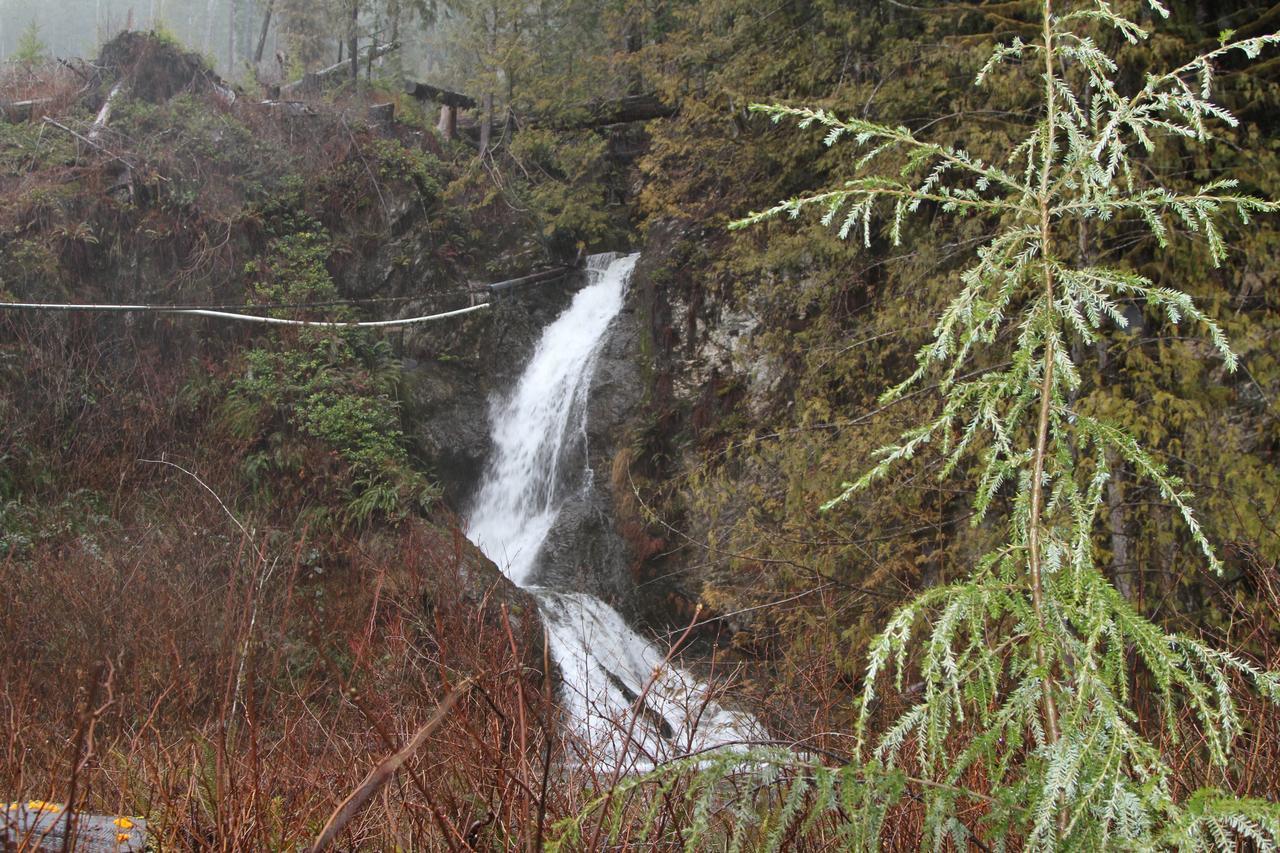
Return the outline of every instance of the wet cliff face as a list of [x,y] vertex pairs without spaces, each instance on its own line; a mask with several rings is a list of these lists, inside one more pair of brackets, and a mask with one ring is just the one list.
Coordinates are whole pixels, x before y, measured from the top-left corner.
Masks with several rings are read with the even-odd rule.
[[[406,430],[420,456],[441,481],[449,504],[461,513],[467,512],[490,453],[491,411],[495,400],[509,393],[531,356],[543,330],[567,306],[574,292],[587,282],[585,272],[558,283],[528,287],[494,301],[493,308],[459,332],[465,339],[451,343],[446,357],[437,352],[438,336],[425,331],[404,339],[403,414]],[[589,591],[634,616],[633,547],[621,533],[616,504],[625,497],[613,481],[614,460],[643,422],[646,393],[640,307],[635,292],[630,290],[626,307],[612,323],[597,360],[588,401],[586,456],[568,454],[563,464],[579,469],[589,467],[589,483],[566,502],[542,552],[539,584]]]
[[645,391],[641,355],[639,317],[632,282],[622,311],[612,322],[597,359],[588,401],[586,462],[590,471],[590,484],[565,504],[543,551],[544,576],[555,579],[556,587],[587,590],[633,618],[638,614],[634,578],[630,571],[634,559],[633,548],[621,533],[618,510],[625,500],[624,486],[613,481],[613,463],[640,422]]
[[[790,389],[785,366],[762,342],[770,307],[751,291],[741,299],[729,288],[715,289],[709,280],[717,244],[728,236],[681,220],[651,222],[628,290],[627,303],[600,358],[592,396],[589,429],[595,492],[582,498],[553,544],[565,552],[564,564],[572,566],[572,548],[603,570],[599,582],[621,600],[629,617],[661,626],[687,625],[715,572],[725,569],[724,559],[714,560],[704,545],[717,521],[682,499],[678,483],[700,468],[705,452],[718,447],[738,429],[788,405]],[[744,503],[736,512],[751,511]]]
[[473,318],[464,318],[451,334],[432,324],[407,331],[399,345],[402,356],[402,413],[405,431],[422,463],[430,469],[444,488],[447,503],[455,510],[464,514],[482,473],[490,450],[490,412],[494,398],[509,391],[532,352],[544,326],[559,314],[583,279],[576,273],[559,282],[537,285],[497,298],[477,293],[477,302],[493,298],[490,307]]

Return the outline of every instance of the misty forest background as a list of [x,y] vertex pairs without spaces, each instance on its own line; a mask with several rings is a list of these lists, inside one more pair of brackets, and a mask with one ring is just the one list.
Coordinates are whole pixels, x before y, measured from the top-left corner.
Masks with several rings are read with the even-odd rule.
[[[902,380],[993,219],[927,214],[905,222],[902,246],[877,229],[864,249],[808,217],[729,231],[748,212],[855,176],[851,151],[749,111],[750,104],[784,102],[907,127],[999,163],[1040,113],[1035,88],[1014,77],[971,85],[996,43],[1037,37],[1039,3],[758,0],[0,0],[0,101],[38,103],[0,123],[0,297],[11,300],[260,306],[283,317],[383,319],[468,305],[473,286],[577,261],[581,252],[641,251],[628,300],[625,369],[608,379],[626,405],[601,404],[594,470],[610,497],[609,531],[627,546],[612,602],[660,640],[685,636],[684,658],[756,714],[774,736],[837,768],[851,757],[869,643],[913,594],[959,580],[1007,533],[999,512],[975,524],[976,471],[939,478],[945,459],[931,449],[830,512],[820,509],[886,445],[939,407],[934,385],[884,406],[879,393]],[[344,829],[346,842],[375,849],[532,849],[609,812],[618,845],[655,833],[674,846],[735,822],[732,808],[695,771],[590,809],[616,779],[594,767],[549,771],[563,754],[534,606],[462,538],[459,519],[484,458],[486,399],[511,382],[539,329],[569,298],[556,284],[477,317],[400,332],[272,330],[150,315],[0,315],[0,796],[72,802],[102,813],[146,815],[161,849],[280,849],[309,841],[371,767],[430,721],[441,696],[464,682],[469,691],[415,759]],[[1280,219],[1228,226],[1221,266],[1200,232],[1162,248],[1147,230],[1117,220],[1080,234],[1071,251],[1185,290],[1226,329],[1242,368],[1228,373],[1207,342],[1135,298],[1122,302],[1127,324],[1071,346],[1082,375],[1071,405],[1124,426],[1186,484],[1224,571],[1212,574],[1176,503],[1117,456],[1093,538],[1100,568],[1137,613],[1274,670],[1280,666]],[[1179,141],[1142,159],[1140,171],[1182,191],[1231,175],[1252,195],[1280,199],[1280,53],[1270,47],[1255,60],[1223,59],[1216,97],[1240,119],[1214,147]],[[1131,721],[1176,768],[1170,799],[1185,803],[1205,783],[1272,803],[1280,796],[1280,713],[1248,688],[1239,699],[1244,727],[1229,765],[1216,766],[1187,706],[1162,704],[1153,674],[1133,669]],[[1219,43],[1280,30],[1280,5],[1254,0],[1175,0],[1166,21],[1138,0],[1116,0],[1152,37],[1101,37],[1127,86]],[[836,837],[840,805],[802,824],[786,795],[750,788],[781,816],[757,836],[816,850]],[[274,87],[350,57],[351,42],[401,47],[306,96],[306,111],[271,103]],[[931,817],[919,797],[904,796],[884,819],[886,848],[918,847]],[[957,806],[957,823],[976,832],[1002,795],[976,765],[945,784],[981,793]],[[451,140],[438,130],[439,104],[405,94],[406,79],[474,97]],[[657,118],[613,124],[600,106],[629,96],[660,105]],[[920,694],[911,674],[873,710],[889,720]],[[95,117],[118,81],[126,82],[105,126],[88,141]],[[368,111],[391,102],[394,122]]]

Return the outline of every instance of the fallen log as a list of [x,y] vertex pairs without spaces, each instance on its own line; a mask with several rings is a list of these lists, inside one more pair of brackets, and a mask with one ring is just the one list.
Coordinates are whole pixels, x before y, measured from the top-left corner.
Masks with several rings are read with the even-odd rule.
[[0,118],[9,123],[20,123],[32,120],[36,115],[39,109],[53,101],[49,98],[43,98],[0,103]]
[[[95,141],[77,132],[71,128],[45,115],[43,121],[47,124],[62,130],[77,139],[113,159],[123,163],[129,170],[134,170],[135,166],[123,157],[114,153]],[[167,179],[161,176],[157,179],[167,181]]]
[[[663,102],[655,93],[597,100],[577,105],[556,116],[541,116],[521,117],[524,124],[560,129],[590,129],[616,124],[646,121],[675,115],[678,106]],[[467,95],[420,82],[408,81],[405,85],[405,92],[416,99],[438,103],[446,108],[475,110],[479,105],[477,100]],[[452,129],[457,127],[456,115],[449,116],[442,110],[442,128],[447,123]]]
[[404,85],[405,93],[419,100],[430,101],[454,108],[473,109],[477,108],[477,101],[467,95],[433,86],[422,82],[406,81]]
[[298,100],[263,100],[259,104],[268,109],[279,111],[294,117],[311,117],[320,114],[306,102]]
[[676,115],[677,107],[662,101],[654,94],[624,96],[617,98],[589,102],[569,110],[562,118],[552,119],[543,124],[560,129],[588,129],[623,123],[640,122]]
[[473,285],[471,288],[473,292],[488,293],[492,295],[496,295],[514,290],[521,287],[552,281],[563,277],[568,274],[576,271],[576,267],[566,266],[560,266],[541,271],[516,278],[494,283]]
[[147,850],[146,823],[144,818],[77,813],[69,815],[63,804],[33,800],[24,802],[0,803],[3,813],[0,823],[0,850],[57,851],[73,849],[87,853],[118,853]]
[[88,133],[88,141],[95,144],[109,121],[114,104],[124,88],[124,81],[122,80],[114,85],[101,107]]
[[[350,73],[350,62],[345,60],[314,72],[309,72],[300,79],[284,85],[280,87],[281,96],[287,100],[289,95],[309,94],[329,83],[348,78]],[[394,41],[384,44],[371,46],[361,49],[358,61],[371,61],[399,49],[401,43]]]

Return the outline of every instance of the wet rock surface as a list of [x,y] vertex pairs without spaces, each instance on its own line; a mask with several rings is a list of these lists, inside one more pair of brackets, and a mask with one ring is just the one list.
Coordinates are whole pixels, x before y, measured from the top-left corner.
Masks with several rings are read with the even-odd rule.
[[623,612],[630,610],[633,585],[627,570],[630,558],[628,545],[617,532],[611,497],[606,490],[590,488],[581,492],[562,507],[555,526],[548,537],[541,554],[543,565],[535,579],[539,584],[558,589],[569,589],[587,592],[609,603]]
[[448,340],[434,324],[407,332],[400,344],[403,361],[401,399],[405,429],[414,452],[444,487],[448,504],[464,514],[489,456],[490,412],[494,398],[508,392],[531,355],[542,330],[563,308],[583,279],[576,275],[563,282],[547,284],[493,300],[489,309],[459,321]]

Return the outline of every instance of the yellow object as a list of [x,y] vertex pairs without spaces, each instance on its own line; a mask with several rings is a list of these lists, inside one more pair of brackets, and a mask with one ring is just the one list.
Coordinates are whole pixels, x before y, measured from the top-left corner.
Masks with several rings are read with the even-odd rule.
[[129,817],[118,817],[112,822],[116,827],[127,830],[133,828],[135,824]]
[[27,809],[33,811],[47,811],[56,812],[62,810],[62,805],[50,802],[37,800],[30,800],[26,805]]
[[130,834],[126,832],[116,834],[116,840],[117,844],[127,842],[130,838]]

